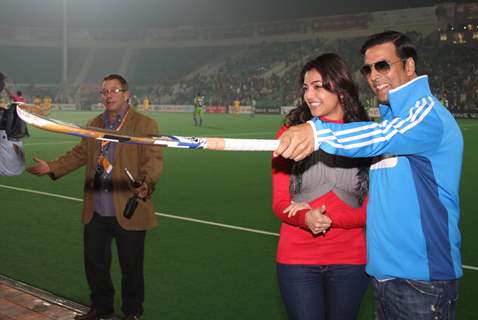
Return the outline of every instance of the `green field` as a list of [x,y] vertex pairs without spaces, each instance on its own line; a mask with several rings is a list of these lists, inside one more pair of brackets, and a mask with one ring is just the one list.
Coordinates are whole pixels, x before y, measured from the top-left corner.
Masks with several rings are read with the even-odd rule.
[[[275,251],[279,224],[271,210],[270,169],[270,152],[226,152],[171,149],[165,149],[165,169],[153,199],[159,216],[160,226],[147,234],[145,267],[146,285],[145,319],[186,320],[197,319],[286,319],[276,284],[275,269]],[[1,274],[87,305],[89,293],[83,271],[82,250],[82,226],[80,218],[83,178],[83,171],[79,170],[55,182],[47,178],[34,177],[25,173],[19,177],[0,177],[0,200],[2,204],[0,230]],[[478,224],[478,214],[473,201],[478,173],[471,165],[478,162],[478,121],[460,121],[465,139],[465,153],[461,192],[462,218],[461,222],[463,262],[467,267],[461,286],[457,319],[477,319],[478,315],[475,304],[478,291],[478,241],[475,229]],[[190,114],[152,113],[153,117],[160,123],[162,133],[189,136],[222,136],[242,138],[272,138],[282,121],[279,116],[259,115],[252,119],[246,116],[235,118],[226,115],[206,114],[204,128],[193,127]],[[31,129],[31,137],[24,140],[28,165],[34,155],[44,159],[53,159],[78,142],[78,138]],[[54,118],[84,124],[94,113],[64,112],[52,114]],[[362,306],[360,319],[373,319],[373,302],[369,293]],[[117,311],[119,312],[120,275],[116,259],[113,268],[117,297]],[[177,217],[191,218],[196,220],[182,220]],[[224,225],[212,225],[204,222],[213,222]]]

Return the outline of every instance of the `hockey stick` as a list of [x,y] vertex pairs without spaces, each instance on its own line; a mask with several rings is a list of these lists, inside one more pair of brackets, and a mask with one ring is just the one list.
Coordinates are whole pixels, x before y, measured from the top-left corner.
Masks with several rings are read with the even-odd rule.
[[134,136],[118,134],[117,132],[91,127],[87,127],[65,122],[31,113],[25,109],[31,106],[24,104],[19,104],[17,108],[17,112],[20,118],[28,124],[41,129],[57,133],[62,133],[75,136],[122,143],[139,144],[156,145],[166,147],[193,149],[221,150],[228,151],[273,151],[277,149],[280,140],[254,139],[213,138],[201,137],[189,137],[169,135],[151,136]]

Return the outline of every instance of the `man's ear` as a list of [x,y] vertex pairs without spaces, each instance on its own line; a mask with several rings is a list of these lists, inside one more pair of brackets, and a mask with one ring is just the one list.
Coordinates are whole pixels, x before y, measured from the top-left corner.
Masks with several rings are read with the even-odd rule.
[[416,75],[416,68],[415,61],[412,57],[408,57],[410,58],[407,58],[405,66],[407,75],[408,77],[412,77],[412,76]]

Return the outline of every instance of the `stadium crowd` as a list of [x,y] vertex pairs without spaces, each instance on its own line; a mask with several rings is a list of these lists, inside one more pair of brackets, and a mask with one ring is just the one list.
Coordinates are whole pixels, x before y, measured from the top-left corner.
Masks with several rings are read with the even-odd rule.
[[[360,57],[358,50],[362,38],[323,41],[320,39],[295,42],[278,42],[264,43],[233,49],[234,54],[227,55],[219,61],[216,54],[214,62],[207,64],[201,55],[197,64],[188,61],[189,66],[202,67],[184,74],[184,54],[176,62],[165,66],[168,79],[162,78],[156,82],[144,84],[139,78],[136,85],[132,80],[132,91],[141,103],[146,96],[152,104],[192,104],[192,99],[197,92],[202,92],[205,96],[206,105],[230,105],[236,99],[240,100],[242,105],[248,105],[253,98],[256,102],[258,108],[296,105],[297,101],[297,90],[301,85],[297,76],[300,67],[306,61],[324,52],[336,52],[343,56],[353,71],[360,88],[362,100],[367,107],[374,106],[376,102],[365,83],[359,79]],[[420,72],[429,75],[432,87],[436,90],[435,94],[441,99],[448,108],[454,111],[463,111],[478,110],[478,41],[474,40],[462,44],[440,42],[438,33],[432,34],[426,37],[414,32],[409,34],[418,45],[419,50],[423,53],[418,65]],[[31,84],[21,88],[27,100],[31,102],[35,96],[52,96],[55,103],[72,103],[86,109],[98,102],[98,89],[93,85],[83,84],[76,86],[62,87],[44,86]],[[194,55],[190,55],[187,59],[194,59]],[[138,65],[142,62],[137,60],[134,64]]]

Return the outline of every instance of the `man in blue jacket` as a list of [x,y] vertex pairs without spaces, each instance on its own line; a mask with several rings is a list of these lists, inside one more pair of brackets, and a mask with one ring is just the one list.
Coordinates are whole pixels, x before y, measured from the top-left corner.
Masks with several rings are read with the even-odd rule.
[[322,122],[317,118],[307,124],[291,128],[283,134],[276,154],[296,160],[302,159],[314,150],[320,148],[329,153],[353,157],[375,157],[370,172],[370,187],[367,211],[367,272],[371,275],[375,290],[376,308],[378,319],[454,319],[456,302],[458,294],[458,280],[463,274],[460,254],[459,207],[459,190],[463,151],[463,137],[455,119],[430,91],[427,76],[416,76],[417,51],[409,38],[401,33],[392,30],[370,36],[362,47],[364,62],[361,72],[380,103],[381,123],[369,122],[355,122],[342,125]]

